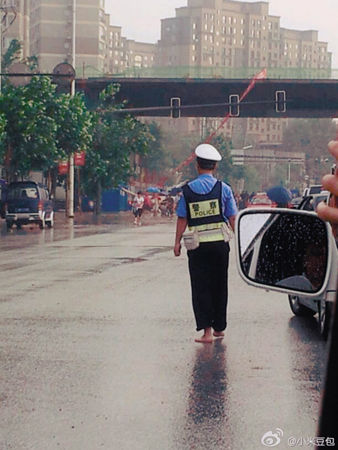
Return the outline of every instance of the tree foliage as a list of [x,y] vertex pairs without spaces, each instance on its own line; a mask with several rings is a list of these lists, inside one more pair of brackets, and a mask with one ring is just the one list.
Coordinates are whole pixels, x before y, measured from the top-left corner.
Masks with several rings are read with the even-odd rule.
[[2,58],[2,70],[5,71],[10,67],[13,63],[18,62],[21,60],[21,56],[22,44],[16,39],[11,40],[11,41],[7,50],[3,55]]
[[0,99],[0,111],[6,118],[6,135],[5,139],[8,167],[11,177],[15,174],[20,175],[25,175],[30,169],[43,169],[54,161],[57,156],[57,149],[54,137],[56,132],[57,127],[54,119],[47,114],[48,104],[49,98],[52,94],[48,80],[33,78],[28,86],[20,87],[14,87],[8,84],[4,87],[2,95]]
[[86,164],[83,172],[86,192],[90,194],[98,194],[100,190],[118,186],[118,185],[126,182],[132,174],[131,160],[131,156],[137,154],[142,155],[146,154],[153,139],[147,126],[129,115],[117,115],[113,113],[118,109],[122,109],[123,105],[117,104],[115,100],[115,95],[119,88],[117,85],[110,85],[106,90],[101,93],[99,106],[92,114],[93,128],[93,141],[91,146],[87,153]]
[[28,65],[27,66],[31,71],[35,70],[38,66],[38,58],[34,55],[22,59],[22,49],[23,45],[20,41],[16,39],[12,39],[6,51],[2,57],[2,71],[7,72],[11,65],[18,62]]
[[64,152],[68,157],[73,153],[83,150],[87,150],[91,143],[92,139],[92,117],[89,111],[87,109],[82,94],[76,94],[74,97],[69,94],[63,94],[58,96],[52,105],[52,115],[57,123],[56,138],[56,144],[60,154]]
[[142,166],[151,171],[162,172],[168,166],[169,160],[169,155],[165,148],[163,138],[163,134],[159,125],[155,121],[148,124],[149,131],[153,138],[149,143],[147,152],[142,157]]
[[4,114],[0,113],[0,163],[4,160],[5,152],[6,146],[5,148],[6,129],[6,118]]
[[328,166],[322,163],[319,168],[317,162],[327,158],[327,143],[335,137],[335,125],[331,119],[292,119],[284,132],[283,143],[285,150],[292,152],[304,152],[306,155],[306,168],[307,174],[311,177],[318,177],[327,172]]
[[57,160],[79,149],[85,149],[90,141],[89,129],[90,125],[90,117],[80,96],[71,97],[67,95],[56,95],[55,87],[47,77],[33,77],[31,81],[27,86],[19,87],[14,87],[9,84],[5,85],[0,100],[0,113],[4,119],[4,147],[2,153],[6,153],[6,165],[9,172],[9,179],[26,175],[32,170],[46,170],[54,166]]
[[218,165],[218,170],[217,170],[219,178],[223,179],[225,181],[229,182],[231,178],[233,171],[233,166],[231,154],[231,146],[230,141],[225,138],[224,135],[220,134],[213,138],[211,142],[219,152],[221,154],[222,158]]

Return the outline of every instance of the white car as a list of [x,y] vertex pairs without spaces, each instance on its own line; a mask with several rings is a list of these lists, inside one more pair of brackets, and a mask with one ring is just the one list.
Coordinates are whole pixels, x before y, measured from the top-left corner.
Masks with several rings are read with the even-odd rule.
[[300,316],[312,316],[318,313],[320,334],[326,339],[329,329],[333,302],[336,296],[337,264],[337,250],[330,226],[324,222],[313,212],[284,209],[256,210],[242,210],[237,219],[236,231],[237,247],[237,259],[239,270],[245,281],[257,287],[262,287],[287,293],[291,309],[294,314]]

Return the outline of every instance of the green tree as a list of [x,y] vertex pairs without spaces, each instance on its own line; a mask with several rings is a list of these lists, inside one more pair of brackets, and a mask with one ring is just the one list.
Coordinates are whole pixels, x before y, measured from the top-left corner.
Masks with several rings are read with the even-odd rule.
[[5,73],[9,69],[12,64],[19,62],[26,64],[31,71],[35,70],[38,66],[38,60],[36,56],[30,56],[26,58],[22,58],[22,49],[23,45],[20,41],[16,39],[12,39],[10,43],[8,48],[2,57],[2,69]]
[[67,94],[56,95],[56,88],[47,77],[33,77],[31,81],[27,86],[19,87],[14,87],[8,84],[4,87],[0,100],[0,113],[5,117],[5,138],[6,166],[9,180],[25,176],[32,170],[46,171],[55,166],[56,161],[67,156],[71,153],[81,149],[85,150],[90,141],[90,115],[80,94],[73,97]]
[[[283,139],[283,146],[286,151],[295,152],[304,152],[306,155],[306,173],[312,178],[316,178],[320,179],[328,170],[329,166],[333,161],[327,154],[327,144],[335,135],[335,125],[331,119],[294,119],[289,121],[289,126],[285,129]],[[325,161],[326,157],[328,160],[326,165]],[[323,158],[323,154],[325,154],[325,158]]]
[[156,122],[152,122],[148,124],[149,131],[153,138],[149,144],[147,153],[142,156],[142,166],[146,168],[151,171],[161,172],[167,167],[169,156],[163,144],[163,135],[160,126]]
[[219,163],[217,173],[218,173],[218,177],[222,179],[227,182],[230,182],[232,176],[233,170],[233,166],[231,154],[231,144],[229,140],[224,137],[225,136],[221,134],[216,136],[212,139],[211,144],[215,146],[221,155],[222,159]]
[[0,113],[0,162],[4,160],[5,153],[6,151],[6,147],[5,143],[6,139],[6,118],[4,114]]
[[115,103],[115,95],[119,88],[117,85],[111,85],[100,94],[100,102],[97,110],[92,113],[93,129],[93,142],[87,153],[86,164],[84,168],[83,175],[85,191],[89,194],[96,196],[97,213],[100,213],[100,201],[102,189],[106,189],[117,186],[128,181],[129,177],[134,173],[131,164],[131,156],[136,154],[143,155],[148,151],[149,146],[153,139],[147,126],[129,115],[120,115],[114,114],[117,109],[121,109],[124,106]]
[[44,79],[33,78],[28,86],[20,87],[14,87],[8,84],[4,88],[0,100],[0,113],[6,117],[6,124],[5,128],[6,134],[5,138],[6,154],[6,166],[10,180],[18,176],[23,176],[33,169],[43,170],[53,164],[58,155],[58,151],[55,140],[55,135],[57,128],[55,120],[48,115],[49,98],[53,95],[53,89],[48,80]]
[[76,94],[74,97],[69,94],[64,94],[57,96],[51,107],[51,112],[57,124],[56,137],[56,145],[60,154],[62,152],[69,156],[77,151],[86,150],[91,143],[92,139],[92,118],[91,114],[87,109],[82,94]]
[[2,70],[5,72],[13,63],[18,62],[21,60],[21,56],[22,44],[17,39],[13,39],[10,43],[7,50],[6,51],[3,55],[2,58]]

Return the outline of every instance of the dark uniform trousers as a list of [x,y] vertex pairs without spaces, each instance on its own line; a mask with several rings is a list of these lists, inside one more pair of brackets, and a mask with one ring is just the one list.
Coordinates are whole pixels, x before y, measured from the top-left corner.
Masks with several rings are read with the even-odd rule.
[[229,244],[223,241],[207,242],[201,243],[197,249],[188,251],[189,269],[191,282],[193,309],[197,327],[197,331],[210,327],[217,331],[222,331],[226,328],[227,322],[228,281],[228,273],[229,253],[230,249]]

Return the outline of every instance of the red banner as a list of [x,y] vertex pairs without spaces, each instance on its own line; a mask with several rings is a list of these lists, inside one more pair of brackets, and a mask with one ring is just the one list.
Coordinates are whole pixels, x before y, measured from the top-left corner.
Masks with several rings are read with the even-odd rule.
[[64,175],[68,174],[69,169],[69,165],[68,161],[59,161],[58,166],[58,174],[60,175]]
[[74,154],[74,165],[77,166],[84,166],[85,164],[85,155],[86,157],[85,151],[81,151]]

